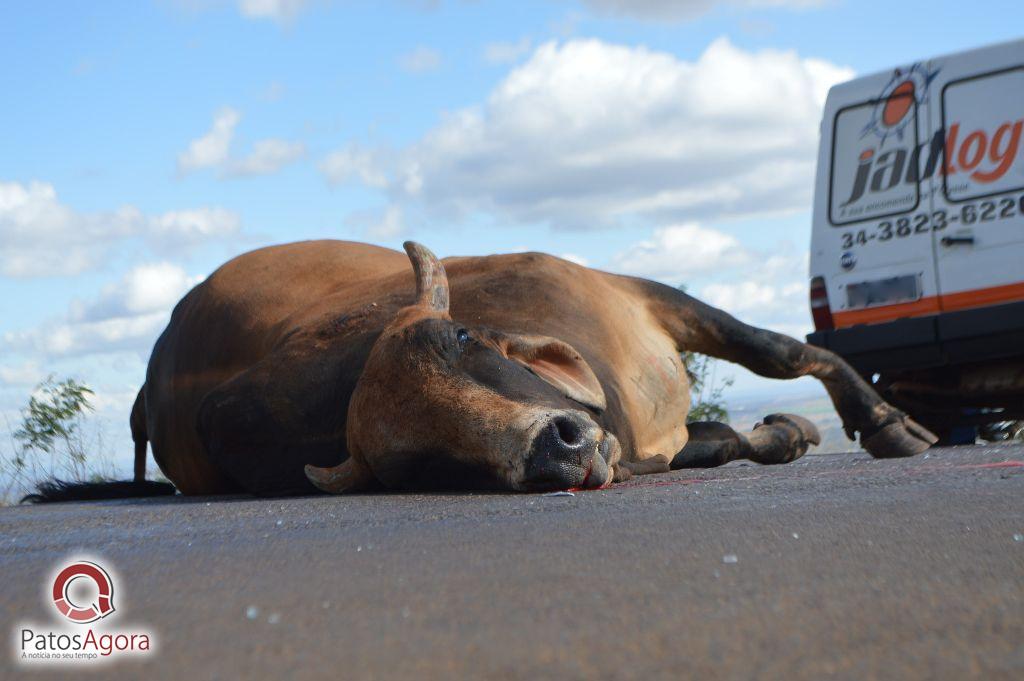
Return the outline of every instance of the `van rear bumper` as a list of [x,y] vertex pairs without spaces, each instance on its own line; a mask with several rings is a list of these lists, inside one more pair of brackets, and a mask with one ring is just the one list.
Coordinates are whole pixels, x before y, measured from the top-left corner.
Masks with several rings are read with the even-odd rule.
[[922,369],[1024,355],[1024,301],[1005,304],[839,329],[813,332],[807,336],[807,343],[836,352],[863,374],[902,369]]

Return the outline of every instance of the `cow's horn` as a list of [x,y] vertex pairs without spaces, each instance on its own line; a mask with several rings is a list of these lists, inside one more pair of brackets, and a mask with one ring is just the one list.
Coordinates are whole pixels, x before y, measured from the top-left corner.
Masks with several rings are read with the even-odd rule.
[[358,463],[351,455],[347,460],[336,466],[330,467],[319,467],[308,465],[304,466],[305,475],[310,482],[323,491],[335,494],[364,490],[373,486],[375,478],[366,466]]
[[406,241],[403,245],[412,263],[415,272],[418,304],[439,312],[447,313],[449,309],[449,290],[447,278],[443,265],[440,261],[429,249],[418,243],[411,241]]

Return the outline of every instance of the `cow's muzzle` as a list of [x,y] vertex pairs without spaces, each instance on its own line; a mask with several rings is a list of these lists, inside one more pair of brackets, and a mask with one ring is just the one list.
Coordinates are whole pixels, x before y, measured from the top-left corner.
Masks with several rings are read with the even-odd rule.
[[606,434],[585,414],[573,411],[553,413],[542,421],[533,442],[527,463],[522,487],[530,491],[561,490],[575,488],[596,488],[605,486],[610,483],[612,474],[610,465],[618,455],[618,444],[613,436]]

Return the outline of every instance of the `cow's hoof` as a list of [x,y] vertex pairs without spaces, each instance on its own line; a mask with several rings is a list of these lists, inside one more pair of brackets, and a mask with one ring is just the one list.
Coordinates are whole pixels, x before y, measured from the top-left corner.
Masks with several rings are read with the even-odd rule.
[[889,424],[867,438],[863,438],[861,444],[864,449],[875,458],[893,458],[913,456],[924,452],[937,442],[938,437],[909,417],[903,416],[900,420]]
[[819,445],[821,441],[821,436],[815,424],[806,418],[792,414],[772,414],[765,417],[763,420],[764,425],[784,424],[796,428],[799,432],[802,439],[808,443],[815,445]]
[[820,433],[815,425],[806,418],[792,414],[772,414],[765,417],[762,422],[755,425],[754,429],[769,427],[773,430],[771,441],[754,447],[754,451],[749,458],[757,463],[768,465],[788,463],[800,458],[806,453],[811,445],[818,445],[821,441]]

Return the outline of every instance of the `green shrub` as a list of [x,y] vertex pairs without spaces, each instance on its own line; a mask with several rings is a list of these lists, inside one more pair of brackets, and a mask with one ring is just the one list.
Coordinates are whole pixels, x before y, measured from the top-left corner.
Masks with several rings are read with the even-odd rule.
[[86,416],[94,410],[89,399],[95,394],[87,385],[69,377],[59,382],[52,375],[36,386],[22,412],[22,420],[11,436],[10,452],[0,452],[0,478],[3,482],[2,498],[10,500],[12,494],[21,494],[35,487],[39,482],[55,478],[71,482],[95,481],[113,476],[114,468],[111,458],[104,451],[101,432],[95,424],[88,424]]

